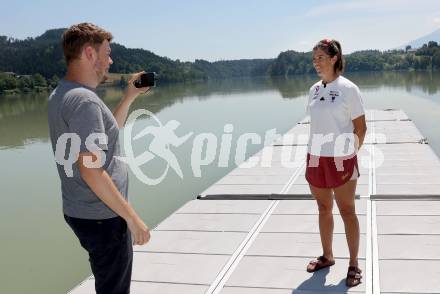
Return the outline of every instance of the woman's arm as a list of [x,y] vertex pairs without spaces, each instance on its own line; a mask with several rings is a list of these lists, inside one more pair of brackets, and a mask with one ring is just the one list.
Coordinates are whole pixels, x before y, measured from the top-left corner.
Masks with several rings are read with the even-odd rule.
[[364,140],[367,130],[366,120],[365,119],[365,115],[362,115],[353,120],[352,121],[354,126],[355,142],[355,146],[357,151],[360,150],[360,149],[363,144]]

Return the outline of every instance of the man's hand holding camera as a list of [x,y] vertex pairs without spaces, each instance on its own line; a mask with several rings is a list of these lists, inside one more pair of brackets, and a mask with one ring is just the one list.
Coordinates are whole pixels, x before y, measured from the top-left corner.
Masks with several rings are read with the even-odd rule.
[[136,87],[135,84],[136,82],[141,80],[142,75],[146,74],[145,73],[144,71],[132,74],[128,83],[124,97],[124,101],[126,99],[132,102],[136,99],[139,94],[146,93],[150,90],[150,86],[142,87]]
[[156,86],[157,75],[153,72],[146,72],[142,71],[132,75],[128,83],[124,96],[119,104],[116,108],[114,112],[114,116],[117,121],[119,128],[123,127],[128,114],[129,108],[130,106],[139,95],[143,93],[147,93],[151,88]]

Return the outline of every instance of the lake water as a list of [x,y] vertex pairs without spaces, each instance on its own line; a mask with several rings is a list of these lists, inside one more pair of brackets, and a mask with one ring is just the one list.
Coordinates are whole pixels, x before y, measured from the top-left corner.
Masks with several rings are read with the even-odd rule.
[[[275,128],[278,134],[283,134],[303,118],[307,91],[317,78],[313,76],[299,76],[286,79],[241,79],[189,84],[161,85],[146,96],[140,96],[130,110],[146,109],[154,113],[163,124],[176,119],[180,124],[175,133],[180,137],[192,131],[194,135],[179,147],[170,147],[177,159],[183,174],[182,179],[171,168],[160,184],[153,186],[147,185],[130,173],[130,200],[145,222],[152,228],[186,202],[192,199],[235,167],[234,154],[236,139],[243,133],[256,133],[264,137],[265,132]],[[47,114],[47,94],[30,94],[19,97],[0,97],[0,184],[1,188],[0,223],[1,248],[0,253],[0,293],[65,293],[90,274],[87,257],[77,240],[62,218],[60,185],[48,137]],[[360,87],[366,107],[379,109],[396,108],[404,110],[428,140],[435,152],[440,156],[440,134],[437,129],[440,124],[440,73],[359,73],[345,75]],[[194,136],[203,133],[211,133],[220,141],[226,124],[233,125],[230,161],[227,167],[219,166],[218,151],[212,163],[201,167],[201,177],[195,177],[190,162]],[[116,106],[122,94],[120,89],[107,88],[99,90],[99,94],[112,110]],[[156,158],[143,166],[142,170],[151,177],[159,176],[166,166],[163,160]],[[246,156],[251,155],[262,148],[262,144],[248,145]],[[155,121],[147,116],[135,126],[155,125]],[[146,149],[146,142],[141,140],[133,145],[137,153]]]

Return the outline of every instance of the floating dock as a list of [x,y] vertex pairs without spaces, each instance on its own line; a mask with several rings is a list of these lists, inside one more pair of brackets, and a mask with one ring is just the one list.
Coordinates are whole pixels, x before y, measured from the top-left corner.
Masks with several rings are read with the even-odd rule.
[[[336,263],[333,267],[313,273],[306,272],[307,263],[322,253],[318,225],[318,211],[304,176],[307,138],[310,124],[307,118],[300,122],[285,135],[264,148],[163,221],[152,232],[151,242],[143,246],[135,246],[131,293],[246,294],[373,293],[440,293],[440,161],[414,123],[401,110],[367,110],[368,133],[363,147],[358,155],[361,176],[358,180],[356,206],[361,232],[359,265],[363,272],[363,283],[356,287],[346,288],[345,279],[349,257],[343,223],[335,203],[334,208],[335,224],[333,246]],[[89,277],[69,293],[75,294],[94,293],[94,277]]]

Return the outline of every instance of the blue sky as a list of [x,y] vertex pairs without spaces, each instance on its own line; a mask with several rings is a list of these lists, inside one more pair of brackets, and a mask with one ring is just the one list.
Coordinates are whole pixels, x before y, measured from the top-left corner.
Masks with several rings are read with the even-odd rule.
[[159,55],[190,62],[197,58],[213,61],[218,60],[248,58],[272,58],[286,50],[309,51],[315,42],[325,37],[340,39],[344,53],[365,49],[377,49],[384,50],[396,47],[440,28],[440,0],[404,0],[312,1],[264,0],[246,1],[214,0],[189,0],[185,1],[169,0],[143,1],[52,1],[47,0],[33,1],[10,1],[0,0],[0,34],[18,38],[34,37],[43,33],[46,29],[65,27],[84,21],[92,22],[112,32],[115,37],[114,41],[131,48],[142,48],[150,50]]

